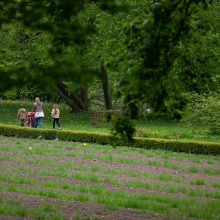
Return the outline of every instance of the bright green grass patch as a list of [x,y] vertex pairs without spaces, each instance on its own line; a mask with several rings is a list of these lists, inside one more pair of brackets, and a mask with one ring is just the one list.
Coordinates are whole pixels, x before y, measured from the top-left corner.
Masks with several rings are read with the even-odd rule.
[[126,171],[128,172],[124,172],[130,177],[139,177],[141,174],[136,171],[130,170]]
[[149,166],[161,166],[161,162],[157,161],[147,161],[145,164]]
[[187,171],[191,173],[199,173],[199,171],[198,167],[194,166],[190,166]]
[[81,173],[77,172],[79,173],[74,173],[72,174],[72,178],[79,180],[81,180],[93,182],[97,183],[101,181],[100,177],[92,173]]
[[203,173],[209,175],[214,175],[212,176],[220,175],[220,169],[210,168],[206,167],[203,169]]
[[101,172],[102,170],[101,166],[99,165],[92,165],[90,168],[91,171],[94,172]]
[[73,167],[73,166],[72,162],[68,162],[70,161],[66,162],[62,162],[57,164],[56,167],[59,171],[64,171]]
[[202,179],[193,179],[191,182],[191,184],[196,185],[205,185],[205,181]]
[[78,194],[76,195],[75,195],[73,199],[76,201],[83,202],[89,202],[90,200],[90,196],[85,194]]
[[37,207],[29,207],[27,210],[26,205],[22,200],[13,200],[5,198],[1,201],[0,206],[0,214],[8,216],[26,218],[33,218],[41,220],[52,219],[52,220],[59,219],[63,219],[63,217],[62,216],[58,214],[59,210],[59,207],[54,205],[55,204],[47,203],[43,203],[41,206]]
[[38,172],[41,174],[47,176],[52,176],[57,177],[64,178],[68,177],[68,172],[67,171],[63,171],[62,169],[62,171],[50,170],[46,169],[48,170],[42,170]]
[[146,183],[138,181],[129,181],[127,184],[127,186],[133,188],[138,188],[136,187],[141,188],[143,188],[149,190],[154,188],[154,186],[152,184],[148,183]]
[[0,157],[0,161],[1,160],[9,161],[14,159],[13,155],[3,154],[5,155],[1,155]]
[[212,185],[213,187],[218,188],[220,189],[220,182],[213,182]]
[[106,181],[116,186],[120,186],[121,185],[121,181],[120,180],[116,178],[111,175],[106,175],[108,176],[104,177],[104,181]]
[[171,181],[173,178],[174,177],[170,174],[161,174],[156,177],[158,180],[165,181]]
[[46,212],[55,212],[57,210],[57,206],[53,205],[55,204],[48,203],[44,203],[42,206],[43,211]]
[[167,160],[164,160],[163,167],[168,168],[175,170],[177,170],[181,167],[176,163],[171,163]]
[[0,174],[0,180],[2,181],[6,181],[10,183],[25,184],[33,184],[33,180],[32,179],[20,176],[9,176],[2,174]]
[[113,175],[117,175],[121,173],[119,170],[113,167],[111,167],[107,169],[106,172]]

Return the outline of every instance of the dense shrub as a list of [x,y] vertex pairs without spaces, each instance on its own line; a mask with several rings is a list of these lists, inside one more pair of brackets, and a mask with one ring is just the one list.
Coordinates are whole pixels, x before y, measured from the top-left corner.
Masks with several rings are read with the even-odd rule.
[[[64,130],[44,129],[23,128],[16,126],[10,126],[0,125],[0,134],[7,136],[11,136],[27,138],[36,138],[49,139],[51,140],[56,139],[68,141],[83,142],[102,144],[110,144],[110,136],[106,134],[102,134],[89,132],[80,132]],[[193,153],[200,154],[205,154],[220,155],[220,144],[218,143],[199,142],[191,141],[187,141],[171,140],[152,138],[135,138],[135,140],[129,144],[125,143],[120,143],[120,145],[128,145],[132,147],[139,147],[147,149],[161,149],[179,152]]]
[[210,134],[220,134],[220,116],[219,118],[220,110],[220,96],[219,94],[203,95],[199,95],[194,93],[189,95],[189,99],[190,101],[186,108],[185,113],[183,117],[183,121],[189,124],[195,125],[202,128],[204,132],[206,132]]
[[47,92],[43,91],[42,89],[35,85],[34,86],[29,85],[28,87],[26,86],[22,88],[18,89],[13,88],[13,89],[8,90],[0,94],[3,99],[10,100],[35,100],[36,97],[40,97],[43,100],[52,101],[61,100],[61,98],[57,96],[52,95]]
[[1,97],[4,99],[10,100],[14,100],[19,99],[18,90],[14,88],[9,90],[8,90],[1,94]]

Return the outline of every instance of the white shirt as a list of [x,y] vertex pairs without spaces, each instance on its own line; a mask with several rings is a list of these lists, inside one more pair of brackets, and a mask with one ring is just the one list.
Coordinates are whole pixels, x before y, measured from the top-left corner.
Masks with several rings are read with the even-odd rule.
[[[60,112],[58,108],[57,108],[55,112],[55,109],[52,109],[51,116],[54,118],[59,118],[60,116]],[[56,111],[56,115],[55,113]]]

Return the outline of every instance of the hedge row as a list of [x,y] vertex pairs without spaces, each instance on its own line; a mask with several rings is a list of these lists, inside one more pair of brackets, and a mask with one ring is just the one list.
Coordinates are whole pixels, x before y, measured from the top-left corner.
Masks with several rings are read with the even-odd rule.
[[35,139],[36,138],[40,138],[44,139],[51,140],[57,139],[65,141],[84,142],[90,143],[107,144],[109,143],[109,136],[106,134],[102,134],[87,132],[81,132],[66,130],[45,129],[35,128],[23,127],[7,125],[0,125],[0,134],[6,136],[12,136],[26,138],[31,138]]
[[[27,138],[39,138],[52,140],[58,138],[59,140],[79,142],[95,143],[100,144],[110,144],[110,136],[106,134],[102,134],[89,132],[82,132],[63,130],[43,129],[23,128],[16,126],[0,125],[0,134],[7,136],[11,136]],[[220,155],[220,143],[213,143],[197,141],[191,141],[171,140],[151,138],[136,138],[133,142],[128,144],[122,143],[119,145],[128,145],[132,147],[138,147],[148,149],[160,149],[173,151],[178,152],[182,152],[199,154],[203,154]]]

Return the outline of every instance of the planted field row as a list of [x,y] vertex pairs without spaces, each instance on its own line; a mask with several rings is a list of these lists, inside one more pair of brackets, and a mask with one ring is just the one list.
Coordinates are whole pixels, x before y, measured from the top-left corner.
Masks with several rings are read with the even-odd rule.
[[[120,216],[123,212],[132,218],[156,217],[163,219],[164,217],[175,218],[181,217],[190,218],[219,219],[220,193],[220,157],[167,152],[160,150],[148,150],[123,147],[117,149],[110,146],[92,145],[77,143],[53,141],[20,139],[1,137],[0,144],[1,172],[0,178],[1,186],[1,216],[21,216],[45,219],[74,219],[87,217],[91,219],[107,218],[114,219],[114,215]],[[78,205],[69,211],[64,208],[71,202]],[[91,205],[96,207],[93,211],[87,211]],[[34,200],[27,204],[26,199]],[[87,207],[85,212],[82,211],[83,207]],[[24,209],[28,205],[28,210]],[[39,210],[39,216],[36,211]]]

